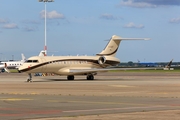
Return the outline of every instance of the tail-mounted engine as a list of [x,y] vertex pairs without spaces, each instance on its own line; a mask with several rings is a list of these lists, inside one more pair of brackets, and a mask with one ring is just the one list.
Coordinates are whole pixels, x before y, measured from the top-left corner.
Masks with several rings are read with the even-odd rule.
[[100,56],[102,57],[99,57],[98,62],[101,66],[102,65],[106,62],[106,58],[104,56]]

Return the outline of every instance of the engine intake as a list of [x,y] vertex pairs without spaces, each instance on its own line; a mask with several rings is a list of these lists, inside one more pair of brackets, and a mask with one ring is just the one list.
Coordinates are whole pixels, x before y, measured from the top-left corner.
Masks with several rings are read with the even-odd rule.
[[106,62],[106,58],[104,56],[100,56],[102,57],[99,57],[98,62],[101,66],[102,65]]

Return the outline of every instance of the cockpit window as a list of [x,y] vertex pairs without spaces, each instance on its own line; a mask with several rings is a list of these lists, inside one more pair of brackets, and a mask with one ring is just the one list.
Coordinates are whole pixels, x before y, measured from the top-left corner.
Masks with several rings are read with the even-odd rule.
[[39,61],[37,60],[27,60],[26,63],[37,63]]
[[33,63],[37,63],[39,61],[37,60],[33,60]]

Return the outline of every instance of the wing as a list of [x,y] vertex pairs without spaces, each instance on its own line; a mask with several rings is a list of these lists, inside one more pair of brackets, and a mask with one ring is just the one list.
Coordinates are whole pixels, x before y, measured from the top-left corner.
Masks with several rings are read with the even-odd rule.
[[152,69],[150,70],[163,69],[161,68],[150,67],[146,68],[93,68],[89,69],[91,68],[87,69],[89,68],[83,69],[77,69],[79,68],[75,69],[77,68],[69,69],[70,74],[71,73],[75,73],[73,74],[82,73],[93,73],[102,72],[109,71],[124,70],[146,70],[150,69],[148,70]]

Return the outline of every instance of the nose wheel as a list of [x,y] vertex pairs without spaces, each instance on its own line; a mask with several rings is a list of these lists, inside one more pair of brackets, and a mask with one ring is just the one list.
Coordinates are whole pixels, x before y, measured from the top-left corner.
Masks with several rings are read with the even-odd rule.
[[29,76],[27,80],[27,82],[32,82],[32,76],[30,72],[28,75]]

